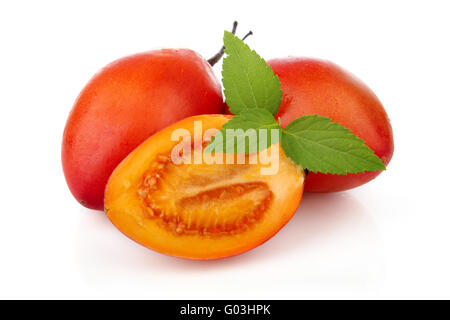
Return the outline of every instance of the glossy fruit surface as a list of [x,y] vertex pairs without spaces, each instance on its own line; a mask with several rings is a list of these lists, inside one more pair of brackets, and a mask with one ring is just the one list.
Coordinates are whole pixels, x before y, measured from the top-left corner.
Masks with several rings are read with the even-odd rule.
[[223,101],[220,83],[216,79],[209,64],[199,55],[192,50],[182,49],[164,49],[137,54],[120,59],[108,65],[93,77],[79,95],[67,121],[64,133],[62,147],[62,162],[67,183],[74,197],[86,207],[102,210],[105,186],[110,175],[116,166],[137,146],[151,135],[173,123],[190,116],[201,114],[221,113],[223,109]]
[[[287,126],[293,120],[304,115],[316,114],[328,117],[334,121],[346,127],[354,134],[363,139],[366,143],[382,160],[387,165],[391,159],[394,151],[393,134],[389,119],[380,101],[368,87],[354,76],[333,63],[321,60],[301,58],[286,58],[267,61],[280,80],[283,92],[282,103],[276,118],[281,117],[283,127]],[[341,191],[359,186],[375,178],[381,171],[357,174],[339,175],[333,175],[317,173],[310,173],[306,179],[305,191],[314,192],[328,192]]]
[[[190,136],[194,136],[194,121],[201,121],[203,131],[221,128],[231,117],[222,115],[205,115],[187,118],[157,133],[148,139],[119,164],[109,179],[105,197],[105,212],[114,225],[130,238],[151,249],[173,256],[194,259],[215,259],[235,255],[254,248],[270,238],[289,221],[299,205],[302,195],[304,176],[304,171],[285,156],[279,147],[279,169],[276,175],[262,175],[260,170],[265,164],[249,164],[248,158],[245,164],[207,164],[204,159],[196,164],[175,164],[172,160],[173,148],[179,142],[171,140],[172,133],[177,129],[186,129]],[[207,143],[203,143],[197,150],[203,150]],[[271,147],[271,152],[276,150],[276,145]]]

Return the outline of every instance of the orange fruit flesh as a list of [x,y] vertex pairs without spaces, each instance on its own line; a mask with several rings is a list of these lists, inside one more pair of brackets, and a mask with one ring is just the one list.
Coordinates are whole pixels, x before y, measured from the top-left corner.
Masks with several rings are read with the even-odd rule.
[[[105,210],[112,223],[129,237],[147,247],[162,253],[179,257],[195,259],[214,259],[235,255],[254,248],[274,235],[280,228],[286,224],[295,212],[300,202],[303,188],[304,176],[303,169],[291,162],[279,148],[279,169],[276,175],[261,175],[261,168],[269,165],[255,164],[248,164],[248,155],[245,164],[208,164],[204,162],[197,164],[173,164],[170,158],[171,150],[177,142],[170,139],[173,131],[178,128],[185,128],[194,136],[194,121],[202,120],[203,130],[214,128],[218,129],[229,120],[229,116],[217,115],[205,115],[185,119],[155,134],[136,149],[118,166],[111,176],[107,186],[105,200]],[[271,146],[269,153],[276,150],[275,146]]]

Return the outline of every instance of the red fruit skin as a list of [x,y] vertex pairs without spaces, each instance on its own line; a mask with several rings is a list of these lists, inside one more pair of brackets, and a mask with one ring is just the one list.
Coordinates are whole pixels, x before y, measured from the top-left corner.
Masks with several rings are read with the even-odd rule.
[[110,175],[117,165],[139,144],[158,131],[186,117],[203,114],[223,114],[224,107],[221,86],[207,61],[192,50],[184,49],[162,49],[125,57],[109,64],[93,77],[80,93],[70,114],[63,134],[62,151],[62,164],[67,183],[74,196],[83,206],[94,209],[103,210],[105,186]]
[[[363,139],[366,143],[386,165],[390,162],[394,149],[393,134],[391,125],[385,110],[377,97],[364,83],[348,72],[331,62],[314,59],[293,57],[267,61],[279,78],[283,92],[282,103],[276,118],[280,117],[284,128],[292,121],[304,115],[316,114],[328,117],[334,121],[346,127],[354,134]],[[364,184],[378,176],[381,171],[356,174],[335,175],[316,173],[309,173],[305,185],[305,191],[310,192],[333,192],[347,190]]]

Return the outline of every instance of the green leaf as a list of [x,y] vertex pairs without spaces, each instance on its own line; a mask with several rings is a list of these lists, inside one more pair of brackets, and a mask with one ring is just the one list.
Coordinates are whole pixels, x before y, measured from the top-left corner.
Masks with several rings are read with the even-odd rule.
[[308,115],[297,119],[291,122],[282,132],[282,147],[286,155],[292,159],[293,161],[309,171],[336,174],[358,173],[368,171],[377,171],[386,169],[383,163],[363,141],[355,135],[351,134],[349,130],[337,123],[332,122],[329,118],[316,115]]
[[272,69],[256,52],[251,50],[243,41],[229,32],[225,31],[224,38],[225,52],[227,55],[224,59],[222,69],[224,92],[227,104],[233,114],[238,114],[245,110],[257,108],[269,110],[272,114],[276,114],[281,104],[282,93],[279,78],[274,74]]
[[[281,128],[269,111],[264,109],[252,109],[244,111],[230,119],[215,135],[205,151],[210,153],[213,151],[221,150],[226,153],[234,153],[239,154],[245,152],[249,154],[265,150],[272,145],[279,142],[281,132]],[[219,133],[223,137],[220,139],[215,139]]]

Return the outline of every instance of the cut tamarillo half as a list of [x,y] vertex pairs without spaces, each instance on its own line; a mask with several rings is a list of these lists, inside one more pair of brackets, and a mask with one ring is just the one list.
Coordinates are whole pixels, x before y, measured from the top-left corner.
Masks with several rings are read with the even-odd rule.
[[[208,139],[197,146],[193,143],[192,153],[186,153],[184,149],[176,149],[185,138],[173,141],[173,134],[178,128],[193,138],[196,134],[195,124],[201,122],[201,135],[221,128],[231,117],[224,115],[204,115],[187,118],[155,134],[146,140],[118,165],[112,174],[107,185],[105,195],[105,212],[114,225],[127,236],[141,244],[158,252],[178,257],[194,259],[214,259],[227,257],[245,252],[261,244],[277,233],[290,220],[301,202],[304,180],[304,170],[286,157],[277,143],[273,145],[265,152],[277,154],[277,171],[272,174],[263,173],[263,169],[274,164],[252,161],[262,154],[245,155],[245,163],[230,163],[226,161],[227,154],[214,154],[218,159],[223,156],[224,163],[209,163],[205,157],[199,160],[195,158],[195,153],[201,154],[208,143]],[[173,154],[178,154],[182,159],[192,158],[191,163],[173,161]],[[236,161],[238,155],[232,155]]]

